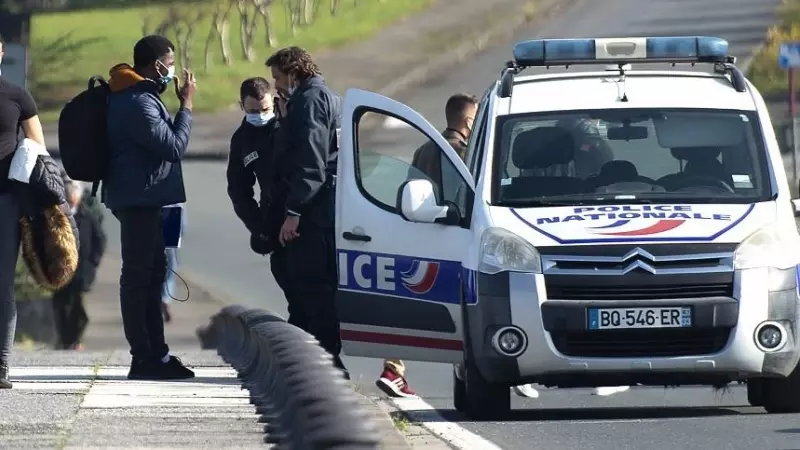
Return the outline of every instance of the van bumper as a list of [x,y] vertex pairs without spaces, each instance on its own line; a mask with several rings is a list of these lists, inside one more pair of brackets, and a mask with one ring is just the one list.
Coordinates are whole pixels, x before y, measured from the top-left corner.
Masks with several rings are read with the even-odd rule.
[[[574,387],[628,384],[661,385],[718,384],[755,377],[786,377],[797,367],[800,356],[798,344],[798,294],[795,268],[788,271],[760,268],[736,272],[734,276],[734,292],[732,297],[673,299],[658,302],[659,306],[691,306],[693,310],[693,327],[684,328],[624,330],[624,332],[590,331],[586,329],[586,310],[589,305],[598,306],[597,302],[550,300],[546,298],[545,280],[542,274],[504,273],[492,275],[478,274],[478,303],[466,307],[466,322],[470,345],[468,357],[473,359],[482,375],[491,382],[513,385],[531,382],[564,387]],[[521,354],[511,357],[502,355],[491,341],[497,331],[509,325],[525,332],[527,346]],[[766,324],[776,324],[785,336],[777,350],[766,350],[757,344],[757,331]],[[652,301],[625,300],[611,304],[603,302],[603,306],[652,306]]]

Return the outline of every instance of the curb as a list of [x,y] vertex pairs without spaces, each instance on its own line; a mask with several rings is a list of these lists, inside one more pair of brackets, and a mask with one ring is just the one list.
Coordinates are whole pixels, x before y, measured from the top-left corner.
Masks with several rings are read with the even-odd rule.
[[[378,94],[391,98],[408,89],[431,80],[450,70],[466,59],[483,51],[499,40],[511,37],[520,27],[548,19],[574,3],[578,0],[537,0],[533,2],[535,9],[531,19],[519,10],[507,20],[499,20],[495,22],[477,36],[453,48],[444,47],[440,50],[429,52],[431,56],[409,71],[393,80],[385,87],[377,91]],[[228,161],[228,152],[194,152],[188,151],[182,161]],[[364,121],[364,128],[371,130],[381,125],[378,120],[368,122]],[[48,149],[53,159],[60,159],[58,147]],[[520,10],[524,6],[521,1],[519,6]]]

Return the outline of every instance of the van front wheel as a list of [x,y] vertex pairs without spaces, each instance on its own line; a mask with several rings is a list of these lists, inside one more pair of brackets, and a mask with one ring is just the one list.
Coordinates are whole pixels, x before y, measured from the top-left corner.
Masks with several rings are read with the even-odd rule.
[[760,381],[763,383],[762,405],[768,413],[800,413],[800,367],[796,367],[792,373],[786,378],[766,378]]
[[465,408],[465,413],[470,419],[481,420],[497,420],[505,418],[509,415],[511,408],[510,390],[508,386],[500,384],[494,384],[487,381],[480,373],[476,365],[468,359],[464,366]]

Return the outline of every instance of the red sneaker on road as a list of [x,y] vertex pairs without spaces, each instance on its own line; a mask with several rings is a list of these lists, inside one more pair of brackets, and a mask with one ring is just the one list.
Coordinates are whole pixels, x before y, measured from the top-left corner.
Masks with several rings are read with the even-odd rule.
[[404,377],[399,375],[387,368],[383,370],[379,378],[376,382],[377,387],[379,388],[390,397],[411,398],[417,397],[416,393],[409,387],[407,382]]

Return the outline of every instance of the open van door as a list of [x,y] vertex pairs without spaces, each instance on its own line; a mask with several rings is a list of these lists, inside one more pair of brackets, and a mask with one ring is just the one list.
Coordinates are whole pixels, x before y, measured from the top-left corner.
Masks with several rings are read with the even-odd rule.
[[[337,299],[344,353],[350,356],[385,357],[411,360],[458,363],[462,361],[462,261],[472,238],[468,216],[474,196],[474,183],[469,172],[457,154],[437,130],[422,116],[405,105],[375,93],[353,89],[347,91],[344,102],[336,194],[336,239],[339,269],[339,288]],[[423,144],[441,156],[440,184],[412,166],[411,161],[416,150]]]

